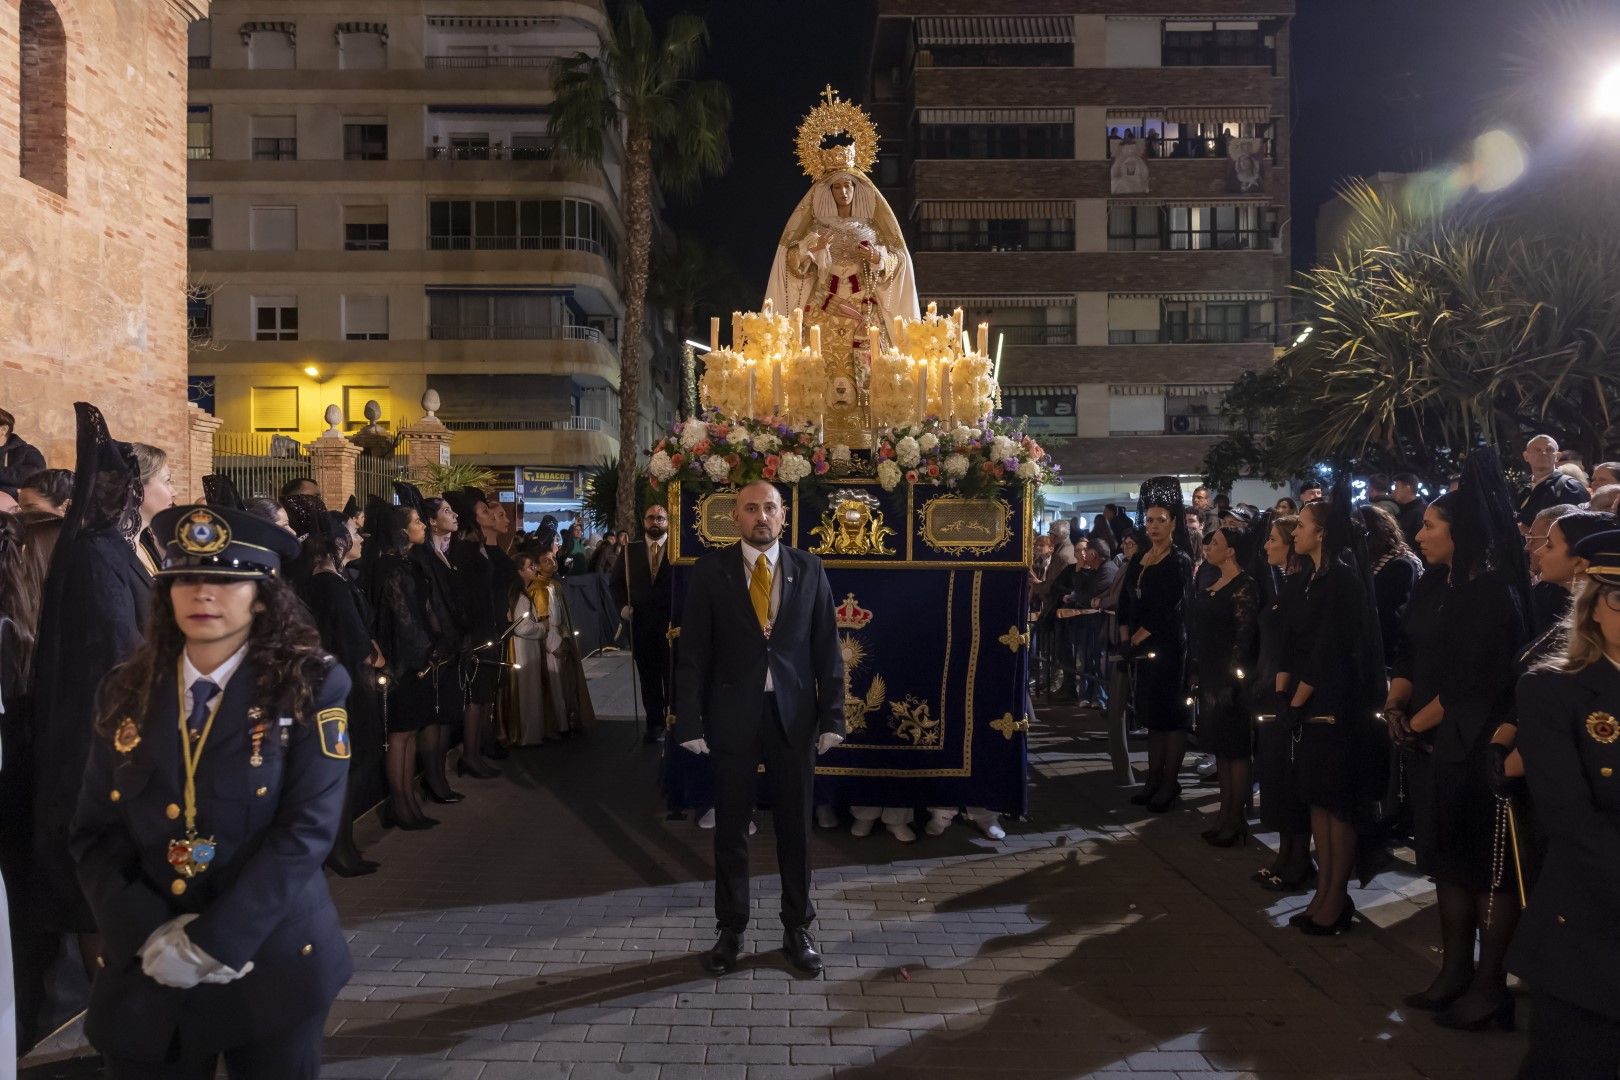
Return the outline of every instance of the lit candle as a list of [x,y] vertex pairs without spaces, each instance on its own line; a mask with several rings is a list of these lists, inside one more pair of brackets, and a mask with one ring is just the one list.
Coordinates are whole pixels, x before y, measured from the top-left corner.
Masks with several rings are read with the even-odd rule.
[[952,366],[949,360],[942,360],[940,364],[940,380],[941,414],[954,429],[954,416],[952,411],[951,390]]
[[791,340],[796,348],[802,346],[803,338],[803,308],[795,307],[791,314]]
[[778,359],[772,362],[772,415],[781,415],[783,411],[782,377],[783,379],[782,361]]
[[740,312],[734,311],[732,317],[732,325],[731,348],[733,352],[740,352],[743,347],[742,317]]
[[756,386],[756,378],[755,365],[751,359],[744,362],[747,367],[746,400],[745,415],[749,418],[753,418],[755,414]]
[[927,306],[926,310],[927,316],[931,319],[937,317],[937,302],[930,301]]
[[927,417],[928,407],[929,366],[926,361],[918,365],[917,371],[918,409],[917,407],[918,423],[922,422]]
[[821,345],[821,326],[818,324],[813,324],[810,329],[810,347],[811,355],[817,359],[821,359],[822,352]]
[[719,345],[720,321],[718,317],[711,317],[710,322],[710,347],[711,351],[718,351]]
[[763,308],[763,314],[767,317],[771,317],[773,314],[773,302],[768,296],[765,300]]
[[977,351],[980,356],[988,356],[988,322],[982,322],[978,324],[977,337]]
[[956,331],[960,332],[964,325],[964,312],[962,308],[958,307],[952,312],[952,319]]
[[894,347],[899,350],[905,351],[907,347],[907,341],[904,322],[902,316],[896,315],[893,320],[893,335],[892,339]]

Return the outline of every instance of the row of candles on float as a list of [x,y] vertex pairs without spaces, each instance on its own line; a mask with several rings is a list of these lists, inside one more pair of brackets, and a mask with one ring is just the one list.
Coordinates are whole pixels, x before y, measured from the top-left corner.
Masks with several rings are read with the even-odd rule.
[[[959,411],[978,419],[994,409],[996,392],[988,351],[989,323],[978,324],[976,342],[965,332],[962,308],[942,317],[931,301],[922,320],[893,317],[890,349],[873,348],[868,383],[872,427],[898,427],[934,415],[954,421]],[[820,325],[810,325],[806,343],[802,309],[796,308],[787,316],[777,316],[768,298],[761,313],[733,312],[731,349],[720,349],[720,318],[710,318],[710,348],[703,382],[706,402],[728,413],[759,417],[763,403],[770,415],[822,422],[825,406],[825,374]],[[769,370],[769,399],[760,402],[761,367]],[[880,327],[868,325],[867,341],[874,344],[881,342]]]

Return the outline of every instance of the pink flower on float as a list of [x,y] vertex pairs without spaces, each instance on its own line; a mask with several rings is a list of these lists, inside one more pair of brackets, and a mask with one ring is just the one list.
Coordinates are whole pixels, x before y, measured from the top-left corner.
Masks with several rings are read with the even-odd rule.
[[818,475],[824,474],[829,470],[829,466],[824,458],[816,458],[813,463],[814,472]]
[[928,475],[932,478],[937,478],[940,472],[938,464],[934,462],[930,462],[927,468]]
[[905,476],[908,483],[915,484],[918,480],[918,473],[916,469],[906,470]]
[[692,449],[693,455],[702,456],[706,455],[711,451],[710,441],[706,439],[696,444]]

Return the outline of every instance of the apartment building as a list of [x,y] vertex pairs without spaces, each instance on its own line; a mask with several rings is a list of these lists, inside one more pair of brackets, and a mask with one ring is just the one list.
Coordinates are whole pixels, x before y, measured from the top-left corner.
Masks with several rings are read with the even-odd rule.
[[[505,470],[526,466],[579,471],[616,456],[619,449],[619,339],[623,323],[621,182],[622,148],[613,144],[604,161],[583,168],[562,159],[547,129],[556,59],[600,50],[612,27],[601,0],[356,0],[218,0],[190,37],[189,210],[192,399],[220,416],[226,430],[312,438],[325,428],[322,412],[337,403],[350,430],[363,425],[366,401],[377,400],[388,429],[414,421],[424,389],[439,391],[456,458]],[[643,352],[642,447],[674,417],[678,352],[651,318]]]
[[876,175],[909,232],[921,295],[991,323],[1000,354],[1005,413],[1030,416],[1032,429],[1056,440],[1074,507],[1116,497],[1153,472],[1195,476],[1208,446],[1221,434],[1220,399],[1237,375],[1270,364],[1287,319],[1289,0],[878,0],[867,99],[885,141]]

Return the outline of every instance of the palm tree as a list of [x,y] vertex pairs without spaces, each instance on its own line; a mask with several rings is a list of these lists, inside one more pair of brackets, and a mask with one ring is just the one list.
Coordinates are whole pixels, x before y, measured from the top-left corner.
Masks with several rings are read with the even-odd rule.
[[603,160],[608,131],[624,133],[624,213],[628,231],[624,279],[625,317],[620,344],[620,439],[616,522],[619,529],[633,529],[638,516],[636,475],[639,461],[638,428],[642,353],[653,233],[652,188],[655,179],[674,194],[692,193],[702,176],[721,173],[729,163],[730,96],[723,83],[692,79],[709,37],[703,20],[687,14],[673,16],[660,37],[639,3],[626,2],[620,11],[612,41],[605,43],[599,56],[580,53],[559,62],[550,128],[565,156],[593,165]]

